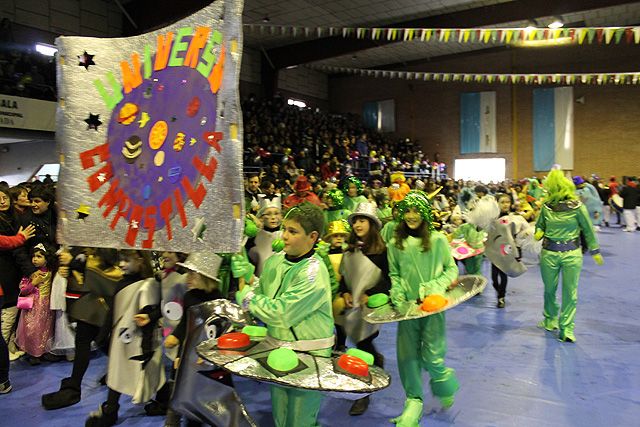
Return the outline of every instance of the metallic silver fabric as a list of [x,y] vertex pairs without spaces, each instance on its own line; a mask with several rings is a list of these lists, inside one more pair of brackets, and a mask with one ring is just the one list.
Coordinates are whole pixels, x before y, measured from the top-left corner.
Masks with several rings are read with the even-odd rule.
[[420,310],[417,315],[406,316],[400,313],[390,304],[371,310],[363,311],[364,319],[368,322],[374,324],[388,323],[423,318],[452,308],[467,300],[483,291],[487,284],[487,279],[479,275],[463,275],[458,278],[459,284],[454,288],[447,291],[444,295],[448,302],[442,309],[432,312],[428,312]]
[[187,269],[203,275],[219,282],[218,275],[219,269],[222,263],[222,258],[213,252],[196,252],[190,254],[184,262],[179,262],[176,264]]
[[[363,316],[363,307],[360,307],[360,298],[367,290],[371,289],[377,285],[381,279],[382,272],[360,249],[356,249],[352,252],[347,252],[343,254],[341,265],[340,272],[345,282],[353,297],[353,308],[347,310],[342,319],[336,319],[336,323],[344,327],[346,335],[357,343],[369,337],[378,331],[379,327],[364,321]],[[358,207],[368,206],[368,203],[360,203]]]
[[[242,144],[242,118],[238,88],[243,39],[241,17],[244,0],[219,0],[192,15],[165,28],[137,36],[125,38],[60,37],[55,41],[59,51],[57,69],[59,98],[56,135],[61,157],[60,183],[58,188],[59,224],[59,241],[67,245],[164,250],[188,252],[211,251],[232,253],[240,250],[243,231]],[[215,76],[222,63],[221,85],[217,88]],[[210,28],[209,32],[198,32],[200,27]],[[167,45],[166,60],[161,47]],[[92,62],[85,59],[92,54]]]
[[333,362],[338,353],[332,357],[321,357],[302,352],[296,352],[299,359],[306,367],[305,369],[282,376],[277,376],[264,367],[257,359],[266,358],[275,347],[257,337],[258,344],[243,352],[221,350],[216,347],[217,339],[212,339],[201,343],[196,349],[197,353],[204,359],[228,371],[240,376],[270,383],[293,387],[319,391],[366,394],[381,390],[389,386],[391,380],[389,375],[381,368],[374,366],[369,367],[371,381],[365,381],[334,371]]
[[183,348],[180,365],[176,378],[176,382],[170,404],[173,409],[191,419],[212,425],[235,427],[253,427],[257,426],[248,413],[239,396],[233,388],[212,379],[210,374],[219,368],[206,364],[200,364],[194,347],[203,340],[217,337],[231,330],[233,323],[230,319],[216,315],[221,312],[230,314],[231,317],[242,318],[234,315],[233,308],[223,303],[224,300],[215,300],[191,307],[188,313],[187,326],[188,333]]

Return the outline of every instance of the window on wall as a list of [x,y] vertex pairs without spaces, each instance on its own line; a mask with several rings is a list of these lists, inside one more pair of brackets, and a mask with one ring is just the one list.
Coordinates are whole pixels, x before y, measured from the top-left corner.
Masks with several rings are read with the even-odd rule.
[[306,103],[303,101],[290,98],[288,100],[288,105],[292,105],[296,106],[300,108],[306,108]]
[[384,100],[380,101],[366,102],[363,107],[363,120],[364,124],[367,128],[374,129],[381,132],[395,132],[395,104],[394,100]]
[[506,174],[506,160],[503,158],[478,158],[474,159],[456,159],[454,163],[454,180],[460,179],[464,180],[479,181],[485,183],[504,181]]

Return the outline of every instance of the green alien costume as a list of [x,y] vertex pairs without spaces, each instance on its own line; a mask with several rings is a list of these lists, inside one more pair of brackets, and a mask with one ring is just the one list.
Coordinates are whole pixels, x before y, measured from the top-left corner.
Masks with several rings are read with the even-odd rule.
[[[296,341],[302,344],[312,344],[309,340],[317,341],[315,347],[310,353],[319,356],[330,356],[334,340],[331,291],[329,275],[326,265],[320,256],[313,252],[296,259],[288,259],[283,253],[275,254],[268,259],[256,286],[244,299],[251,313],[265,323],[270,337],[289,342]],[[274,422],[277,427],[308,427],[317,426],[317,418],[322,398],[321,392],[275,386],[271,386],[271,394]]]
[[[577,290],[583,259],[580,243],[580,233],[584,236],[588,248],[598,264],[602,263],[598,242],[586,207],[579,201],[575,199],[575,188],[572,182],[565,178],[560,171],[553,170],[545,182],[549,195],[536,224],[536,238],[544,237],[540,261],[541,273],[544,284],[544,320],[538,325],[548,330],[559,329],[559,340],[575,342],[574,329],[574,321],[576,312]],[[559,307],[556,301],[556,294],[560,273],[562,273],[562,306],[558,320]]]
[[[537,222],[536,228],[544,232],[543,248],[541,254],[540,263],[542,277],[545,289],[544,294],[544,327],[549,330],[559,329],[559,336],[561,340],[568,339],[575,342],[574,329],[574,321],[576,312],[577,290],[583,259],[580,243],[580,232],[584,235],[588,248],[593,256],[599,253],[599,246],[586,208],[581,202],[574,200],[557,202],[552,205],[544,204]],[[556,293],[561,271],[562,273],[562,305],[559,320],[558,317],[559,308],[556,300]]]
[[[475,225],[467,223],[463,223],[458,227],[454,233],[454,238],[459,238],[463,239],[473,248],[484,247],[484,241],[486,238],[486,233],[477,229]],[[482,265],[484,256],[480,254],[463,260],[462,261],[463,265],[465,266],[466,274],[475,275],[481,275]]]
[[[441,312],[424,318],[399,322],[397,337],[397,356],[399,373],[407,399],[402,415],[391,421],[402,427],[416,427],[422,414],[422,403],[424,399],[422,380],[422,369],[429,371],[431,392],[447,406],[453,404],[453,397],[459,386],[454,370],[445,366],[444,361],[447,349],[446,336],[445,313]],[[390,274],[392,285],[390,294],[392,302],[401,311],[418,310],[416,301],[432,294],[444,294],[446,290],[458,276],[458,268],[451,254],[448,238],[432,229],[430,233],[430,250],[423,252],[421,238],[409,236],[403,242],[403,250],[397,247],[395,237],[388,244],[388,255]],[[410,192],[402,203],[408,203],[401,213],[401,219],[408,208],[419,207],[424,220],[430,225],[431,216],[430,209],[423,209],[416,205],[428,203],[424,193]]]

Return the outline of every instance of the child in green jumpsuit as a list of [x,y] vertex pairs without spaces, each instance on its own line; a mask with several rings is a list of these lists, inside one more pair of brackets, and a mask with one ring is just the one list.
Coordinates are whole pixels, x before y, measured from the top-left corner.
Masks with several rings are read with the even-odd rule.
[[[334,343],[334,323],[332,311],[332,294],[328,270],[321,256],[315,252],[314,247],[324,228],[324,217],[320,208],[306,202],[290,209],[283,222],[282,239],[284,243],[284,253],[275,254],[267,260],[259,280],[252,273],[252,269],[244,257],[234,257],[232,264],[233,276],[249,278],[248,283],[236,296],[237,302],[266,324],[269,336],[281,341],[294,342],[307,349],[313,347],[309,352],[317,356],[329,357]],[[317,427],[317,418],[322,398],[321,392],[271,385],[271,392],[273,417],[276,427]]]
[[[419,310],[417,302],[432,294],[443,294],[458,276],[458,269],[450,251],[448,239],[441,233],[434,230],[432,224],[431,206],[424,192],[411,191],[398,206],[400,222],[388,247],[389,272],[392,283],[391,300],[400,312],[407,313]],[[430,378],[431,392],[440,399],[444,407],[452,406],[455,393],[459,387],[454,370],[445,366],[444,361],[447,348],[445,322],[445,313],[441,312],[430,316],[412,320],[401,321],[398,326],[397,343],[397,356],[400,378],[407,397],[403,412],[400,416],[390,420],[400,427],[417,427],[422,414],[423,400],[422,369],[428,370]]]

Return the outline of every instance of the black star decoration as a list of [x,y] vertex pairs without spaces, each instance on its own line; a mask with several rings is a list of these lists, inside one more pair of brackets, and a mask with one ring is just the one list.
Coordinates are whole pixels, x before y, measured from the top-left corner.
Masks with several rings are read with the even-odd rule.
[[87,130],[94,129],[94,130],[98,131],[98,125],[99,127],[102,123],[99,119],[99,114],[93,114],[89,113],[89,117],[88,118],[84,120],[87,124]]
[[86,52],[88,51],[84,51],[83,55],[79,55],[78,57],[79,61],[79,66],[84,66],[87,71],[89,67],[91,65],[96,65],[94,61],[93,62],[93,57],[96,55],[91,55]]

